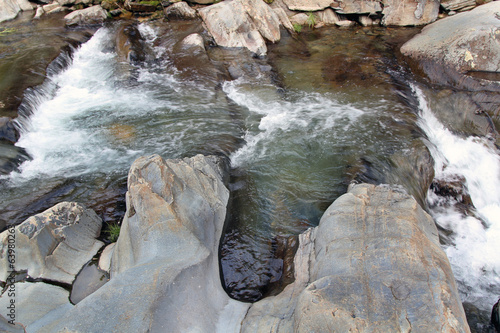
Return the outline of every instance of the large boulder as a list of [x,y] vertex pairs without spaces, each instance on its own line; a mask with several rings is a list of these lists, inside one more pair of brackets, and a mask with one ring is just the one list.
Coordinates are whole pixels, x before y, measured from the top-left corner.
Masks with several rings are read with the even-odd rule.
[[110,281],[77,304],[57,320],[43,327],[40,332],[70,331],[75,332],[200,332],[237,331],[248,306],[230,299],[221,287],[218,257],[219,241],[225,221],[229,192],[223,182],[224,175],[221,158],[198,156],[181,160],[164,160],[157,155],[140,158],[133,163],[128,176],[127,210],[123,221],[119,238],[112,252]]
[[441,0],[441,7],[442,7],[447,11],[464,11],[472,9],[477,5],[475,0]]
[[437,230],[433,220],[410,195],[393,188],[362,184],[351,188],[348,193],[340,197],[327,209],[318,226],[300,237],[300,246],[295,259],[296,281],[285,288],[283,294],[265,299],[252,305],[242,325],[242,332],[291,332],[348,332],[352,331],[403,332],[470,332],[448,260],[439,243]]
[[80,270],[97,252],[104,244],[96,239],[100,233],[102,222],[95,212],[73,202],[63,202],[39,214],[29,218],[18,226],[9,229],[0,234],[0,280],[5,282],[13,267],[9,264],[8,255],[13,243],[15,247],[15,261],[14,266],[16,271],[26,271],[28,276],[35,279],[44,279],[71,284]]
[[438,21],[425,27],[420,33],[404,44],[401,48],[401,52],[405,55],[420,62],[436,62],[438,66],[451,68],[461,73],[465,73],[469,71],[498,72],[500,60],[500,13],[500,2],[495,1],[478,7],[471,11],[454,15]]
[[383,0],[383,9],[382,13],[383,15],[382,24],[386,26],[415,26],[428,24],[436,20],[438,16],[440,4],[439,0]]
[[99,5],[94,6],[83,9],[74,11],[64,17],[67,26],[71,26],[75,25],[96,24],[100,24],[104,22],[107,18],[107,14],[105,10]]
[[276,42],[280,40],[280,20],[277,14],[265,3],[261,0],[232,0],[226,1],[200,9],[199,13],[202,18],[207,29],[214,39],[217,45],[221,46],[234,48],[245,47],[252,52],[258,55],[265,55],[267,51],[265,40],[272,42]]
[[32,10],[33,7],[28,0],[0,0],[0,22],[1,22],[13,19],[17,16],[19,12],[23,11]]

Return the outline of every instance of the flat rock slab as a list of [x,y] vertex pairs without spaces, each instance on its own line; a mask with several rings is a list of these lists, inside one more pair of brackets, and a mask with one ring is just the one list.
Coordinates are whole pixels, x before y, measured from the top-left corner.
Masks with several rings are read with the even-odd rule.
[[[14,267],[16,271],[26,271],[29,277],[46,279],[68,284],[71,284],[80,270],[97,252],[104,244],[96,239],[100,233],[102,222],[95,212],[73,202],[63,202],[41,213],[29,218],[18,226],[9,229],[0,234],[0,280],[5,281]],[[14,264],[9,263],[9,249],[15,250],[15,260]]]

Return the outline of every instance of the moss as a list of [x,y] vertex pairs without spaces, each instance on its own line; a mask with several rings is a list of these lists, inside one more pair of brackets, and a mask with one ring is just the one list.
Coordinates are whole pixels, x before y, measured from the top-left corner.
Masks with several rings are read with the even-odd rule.
[[140,1],[139,4],[146,5],[156,6],[160,5],[160,1]]

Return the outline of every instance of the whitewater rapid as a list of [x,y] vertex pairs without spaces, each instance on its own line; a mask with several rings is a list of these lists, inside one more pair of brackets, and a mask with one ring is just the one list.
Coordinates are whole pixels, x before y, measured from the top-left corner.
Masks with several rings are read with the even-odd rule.
[[466,215],[458,210],[447,198],[438,197],[434,192],[429,191],[428,200],[431,212],[437,224],[447,230],[452,230],[451,243],[443,246],[448,256],[461,293],[462,301],[471,303],[483,310],[490,311],[492,306],[498,299],[500,294],[500,157],[493,143],[488,138],[468,137],[464,138],[454,134],[443,125],[434,115],[428,104],[424,93],[417,85],[413,84],[412,89],[419,102],[419,117],[418,124],[424,131],[430,143],[429,148],[435,162],[435,178],[440,180],[451,181],[458,179],[465,179],[465,184],[475,209],[474,216]]

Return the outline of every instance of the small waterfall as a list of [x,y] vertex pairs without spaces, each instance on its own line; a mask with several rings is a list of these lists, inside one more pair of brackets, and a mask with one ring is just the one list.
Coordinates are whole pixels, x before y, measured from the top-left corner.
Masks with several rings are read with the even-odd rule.
[[445,245],[445,250],[450,260],[459,288],[463,300],[471,303],[483,310],[489,311],[500,295],[500,157],[494,145],[488,139],[473,137],[463,138],[455,135],[445,128],[433,114],[428,105],[423,92],[418,86],[412,85],[413,91],[418,100],[419,106],[419,125],[424,131],[431,144],[429,148],[435,160],[435,175],[436,179],[453,181],[458,178],[464,179],[475,209],[474,216],[468,215],[458,211],[446,198],[439,197],[430,190],[428,200],[431,207],[431,212],[439,226],[452,232],[450,243]]

